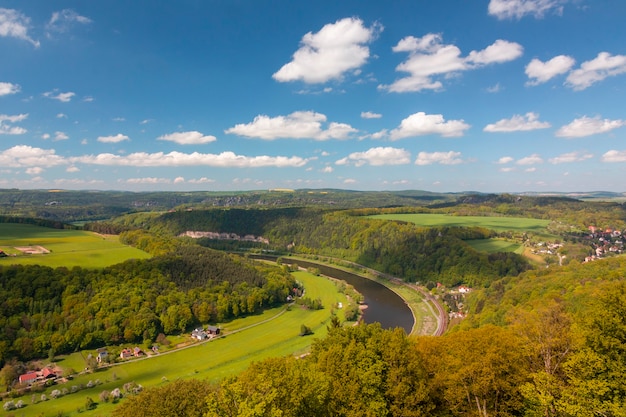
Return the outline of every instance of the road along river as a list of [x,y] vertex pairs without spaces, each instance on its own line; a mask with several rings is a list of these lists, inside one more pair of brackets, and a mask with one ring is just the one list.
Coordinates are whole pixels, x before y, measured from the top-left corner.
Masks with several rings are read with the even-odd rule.
[[[321,274],[344,281],[353,286],[364,298],[364,303],[367,307],[363,313],[363,320],[367,323],[379,322],[383,328],[389,329],[397,327],[403,328],[407,334],[411,333],[415,319],[411,310],[404,300],[397,294],[383,285],[377,282],[343,270],[334,268],[326,265],[285,257],[282,258],[283,263],[294,263],[301,267],[308,268],[317,268]],[[250,257],[276,261],[275,257],[253,255]]]

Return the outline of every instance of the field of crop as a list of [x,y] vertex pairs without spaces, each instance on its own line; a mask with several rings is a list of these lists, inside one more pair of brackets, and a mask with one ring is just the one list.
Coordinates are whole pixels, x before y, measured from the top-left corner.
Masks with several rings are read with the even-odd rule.
[[519,254],[523,254],[525,248],[519,243],[513,242],[501,239],[479,239],[477,240],[466,240],[465,242],[471,246],[475,249],[482,252],[492,253],[499,252],[513,252]]
[[10,256],[0,258],[0,264],[15,264],[28,265],[37,264],[53,267],[64,266],[70,268],[76,266],[91,268],[110,266],[128,259],[141,259],[150,257],[146,252],[119,243],[118,236],[105,236],[86,231],[54,229],[24,224],[0,223],[0,249]]
[[[149,358],[130,361],[127,363],[102,369],[92,374],[81,375],[67,384],[66,388],[70,389],[72,385],[87,385],[89,381],[100,380],[100,385],[58,398],[32,404],[30,394],[20,398],[27,406],[19,410],[19,416],[35,416],[78,415],[78,409],[83,408],[88,396],[98,403],[97,409],[89,411],[82,410],[80,416],[92,416],[109,415],[114,405],[98,401],[101,391],[122,388],[125,383],[134,382],[147,387],[161,385],[180,378],[196,378],[216,381],[238,373],[245,369],[250,363],[268,358],[302,353],[306,352],[313,339],[325,337],[331,314],[331,306],[339,302],[346,303],[345,295],[337,293],[335,284],[329,280],[306,272],[296,272],[296,278],[305,286],[307,298],[321,298],[324,308],[320,310],[308,310],[295,305],[287,309],[281,308],[267,311],[260,315],[220,324],[226,336],[208,342],[195,344],[187,348],[162,353]],[[80,356],[74,354],[58,362],[60,366],[70,365],[79,371]],[[298,336],[302,323],[311,328],[315,334],[309,336]],[[58,385],[44,391],[48,398],[52,389],[63,389]],[[341,320],[341,310],[336,312]],[[42,397],[38,392],[36,399]],[[90,352],[82,352],[85,356]]]
[[546,228],[551,221],[548,220],[525,218],[490,216],[458,216],[442,214],[434,214],[413,213],[409,214],[391,214],[373,215],[368,217],[389,220],[396,220],[408,222],[421,226],[429,227],[446,226],[473,227],[481,227],[501,232],[507,231],[522,232],[527,231],[542,234],[548,233]]

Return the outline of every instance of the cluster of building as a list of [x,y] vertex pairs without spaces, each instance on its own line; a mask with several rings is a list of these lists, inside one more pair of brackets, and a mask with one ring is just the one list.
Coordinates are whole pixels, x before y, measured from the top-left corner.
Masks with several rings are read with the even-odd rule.
[[593,261],[599,258],[603,258],[609,254],[619,254],[623,253],[626,240],[626,231],[622,231],[610,228],[604,229],[597,228],[593,226],[588,226],[589,233],[588,238],[590,241],[595,252],[585,258],[585,262]]
[[191,336],[193,338],[200,341],[206,340],[210,338],[214,337],[220,334],[220,328],[213,326],[207,326],[207,329],[201,328],[197,328],[192,331]]
[[57,374],[54,369],[45,366],[42,370],[30,371],[24,374],[20,375],[18,379],[20,384],[31,385],[38,383],[43,383],[48,380],[53,380],[57,378]]

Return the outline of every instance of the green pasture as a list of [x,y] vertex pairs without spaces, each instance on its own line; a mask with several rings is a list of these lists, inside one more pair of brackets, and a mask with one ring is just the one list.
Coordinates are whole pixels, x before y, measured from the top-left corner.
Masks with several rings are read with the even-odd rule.
[[[130,259],[147,259],[150,255],[140,250],[121,244],[116,236],[105,236],[86,231],[55,229],[25,224],[0,223],[0,249],[11,256],[0,258],[0,264],[43,265],[53,267],[64,266],[70,268],[76,266],[92,268],[105,267]],[[22,247],[33,247],[40,246],[51,252],[43,254],[26,254],[15,248]]]
[[[225,336],[207,342],[193,344],[188,347],[101,369],[94,373],[78,376],[67,384],[48,388],[45,392],[48,396],[52,389],[69,388],[73,385],[86,384],[97,379],[101,381],[100,385],[58,398],[32,404],[30,393],[21,398],[27,406],[13,414],[23,416],[55,416],[62,412],[64,416],[78,415],[78,408],[84,408],[87,396],[99,404],[95,410],[83,411],[79,415],[90,416],[109,415],[115,405],[100,402],[99,395],[104,390],[111,391],[116,388],[122,388],[125,383],[134,382],[147,387],[155,386],[183,378],[196,378],[217,381],[240,372],[252,363],[266,358],[305,353],[314,339],[325,337],[331,316],[331,307],[339,302],[346,303],[345,295],[337,293],[335,285],[331,280],[305,272],[295,272],[295,277],[305,286],[306,296],[321,299],[324,308],[320,310],[307,310],[297,305],[268,311],[263,314],[220,324]],[[62,359],[58,364],[63,367],[69,365],[77,370],[82,369],[80,355],[74,354]],[[302,323],[311,328],[315,334],[309,336],[298,336]],[[342,319],[340,309],[336,313]],[[85,356],[90,352],[81,352]]]
[[503,252],[513,252],[521,255],[524,251],[524,246],[518,243],[502,239],[497,239],[486,239],[466,240],[465,243],[466,243],[478,251],[490,253]]
[[532,232],[540,234],[547,234],[547,227],[550,221],[538,219],[509,217],[489,216],[459,216],[443,214],[411,213],[409,214],[386,214],[367,216],[372,218],[401,221],[413,223],[419,226],[430,227],[452,226],[463,227],[480,227],[485,228],[499,232],[511,231],[518,232]]

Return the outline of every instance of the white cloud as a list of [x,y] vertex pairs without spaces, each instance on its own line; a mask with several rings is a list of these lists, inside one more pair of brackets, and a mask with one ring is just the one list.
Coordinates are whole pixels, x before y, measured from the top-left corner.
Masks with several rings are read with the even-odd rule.
[[63,119],[63,118],[67,119],[69,117],[66,114],[62,113],[58,113],[56,116],[56,118]]
[[25,120],[28,116],[28,114],[8,115],[4,114],[0,114],[0,135],[20,135],[26,133],[27,131],[26,129],[18,126],[12,126],[13,123],[17,123]]
[[0,166],[13,168],[28,167],[51,167],[66,164],[65,160],[60,156],[56,155],[55,150],[51,149],[47,150],[24,145],[19,145],[0,152]]
[[369,48],[365,45],[373,41],[383,27],[376,24],[369,28],[365,27],[362,21],[357,18],[344,18],[333,23],[327,24],[317,33],[308,33],[303,36],[300,47],[293,55],[292,61],[282,66],[272,77],[279,82],[287,82],[300,80],[306,83],[323,83],[333,79],[339,79],[348,71],[356,69],[365,64],[370,55]]
[[75,172],[80,172],[80,169],[78,167],[74,166],[69,166],[66,170],[66,172],[74,173]]
[[189,154],[178,152],[162,153],[164,152],[151,153],[139,152],[124,156],[107,153],[68,158],[71,163],[78,163],[109,166],[158,167],[197,166],[207,166],[231,168],[280,167],[300,167],[305,165],[309,160],[300,157],[268,156],[258,156],[250,157],[236,154],[230,151],[219,154],[204,154],[196,152]]
[[95,99],[91,96],[86,96],[83,98],[83,102],[93,102],[94,100]]
[[47,140],[48,139],[52,136],[49,135],[51,134],[45,133],[41,135],[41,137],[43,140]]
[[129,178],[121,181],[130,184],[169,184],[172,182],[170,179],[164,178],[148,177],[144,177],[146,178]]
[[357,183],[357,180],[356,179],[348,178],[343,181],[344,184],[353,184]]
[[583,90],[595,83],[603,80],[608,77],[618,75],[626,72],[626,55],[611,55],[607,52],[601,52],[595,59],[588,61],[582,63],[579,69],[572,71],[568,76],[565,83],[568,86],[577,91]]
[[18,11],[13,9],[0,8],[0,37],[12,37],[30,42],[32,44],[36,47],[40,47],[40,42],[33,39],[27,34],[30,26],[30,18]]
[[14,94],[18,93],[21,89],[20,85],[7,82],[0,82],[0,96],[2,96]]
[[502,119],[493,124],[488,124],[483,130],[486,132],[509,132],[526,131],[549,128],[551,125],[547,122],[538,121],[539,115],[530,111],[525,116],[519,115],[515,115],[509,119]]
[[334,170],[331,166],[327,166],[325,167],[320,171],[323,173],[332,173]]
[[209,135],[206,136],[201,133],[197,131],[190,131],[186,132],[177,132],[169,134],[163,135],[157,138],[158,140],[169,141],[174,142],[178,144],[185,145],[204,144],[216,141],[217,139],[215,136]]
[[608,150],[602,157],[602,162],[626,162],[626,150],[621,151],[615,150]]
[[61,33],[67,32],[74,23],[85,24],[92,23],[92,20],[84,16],[82,16],[70,9],[65,9],[57,12],[53,12],[51,17],[49,21],[46,26],[46,29],[49,31]]
[[358,167],[365,165],[377,166],[392,165],[400,165],[410,163],[410,153],[404,149],[389,147],[375,147],[363,152],[358,152],[352,153],[348,156],[337,161],[336,162],[337,165],[347,165],[352,163]]
[[106,143],[118,143],[123,141],[130,140],[131,139],[127,136],[120,133],[116,134],[118,135],[112,136],[101,136],[97,138],[98,143],[99,142]]
[[501,91],[502,89],[502,88],[499,82],[494,85],[487,88],[487,92],[492,93],[497,93]]
[[46,92],[42,95],[48,98],[57,100],[61,102],[68,102],[75,96],[75,92],[69,92],[61,93],[57,91],[59,90],[55,90],[47,92]]
[[537,154],[533,154],[531,155],[520,159],[515,163],[518,165],[532,165],[539,164],[543,163],[543,159]]
[[215,181],[215,180],[207,178],[208,177],[200,177],[202,178],[192,179],[188,180],[187,182],[191,184],[201,184],[214,183]]
[[516,171],[516,168],[512,167],[503,167],[498,170],[501,172],[507,173],[508,172],[512,172]]
[[69,136],[63,132],[59,131],[58,130],[55,134],[54,141],[58,141],[65,140],[69,139]]
[[550,163],[555,164],[567,163],[578,162],[590,159],[593,157],[593,154],[588,153],[574,152],[569,152],[550,159],[549,160]]
[[462,57],[460,49],[456,46],[443,44],[441,35],[431,33],[419,38],[411,36],[403,38],[393,49],[394,52],[408,52],[409,56],[407,60],[396,67],[396,71],[409,73],[409,76],[397,80],[390,85],[379,85],[378,89],[383,89],[392,92],[418,92],[424,90],[438,90],[442,88],[442,82],[434,77],[441,76],[445,77],[458,72],[479,68],[491,64],[508,62],[521,56],[523,52],[523,47],[516,43],[503,40],[497,40],[491,45],[480,51],[471,51],[467,57]]
[[602,119],[598,116],[592,118],[590,117],[584,116],[574,120],[570,123],[561,127],[556,133],[557,137],[575,138],[580,137],[584,137],[602,133],[605,133],[617,128],[624,126],[626,122],[625,120],[616,120]]
[[564,55],[559,55],[544,63],[535,57],[526,67],[525,72],[530,80],[525,84],[528,85],[535,86],[546,82],[556,76],[567,73],[575,65],[575,60],[571,57]]
[[31,167],[29,168],[28,168],[24,171],[29,175],[40,175],[44,170],[43,168],[39,167]]
[[505,164],[513,162],[514,159],[512,157],[508,156],[506,156],[499,158],[499,160],[495,163],[500,164]]
[[127,120],[123,117],[116,117],[112,119],[112,121],[117,122],[123,122]]
[[233,127],[226,130],[225,133],[230,134],[234,134],[245,137],[272,140],[283,138],[294,139],[313,139],[317,140],[340,139],[347,139],[352,134],[358,131],[347,124],[331,122],[326,130],[322,130],[322,122],[326,122],[326,116],[322,114],[310,111],[298,111],[285,116],[279,116],[272,118],[266,115],[257,115],[252,122],[247,124],[238,124]]
[[445,121],[443,115],[439,114],[426,114],[423,112],[418,112],[403,119],[399,127],[390,131],[390,140],[396,140],[409,137],[437,134],[446,137],[455,137],[462,136],[465,130],[469,129],[470,125],[466,124],[463,120],[455,120]]
[[425,152],[419,152],[418,156],[414,164],[421,166],[435,164],[435,163],[445,165],[454,165],[463,163],[460,152],[452,151],[446,152],[435,152],[431,153]]
[[527,15],[531,15],[537,18],[542,18],[547,12],[552,11],[560,15],[562,12],[562,5],[569,0],[490,0],[488,7],[488,13],[501,20],[506,19],[520,19]]
[[368,111],[364,111],[366,112],[361,112],[361,118],[368,119],[377,119],[382,118],[382,116],[381,114]]

